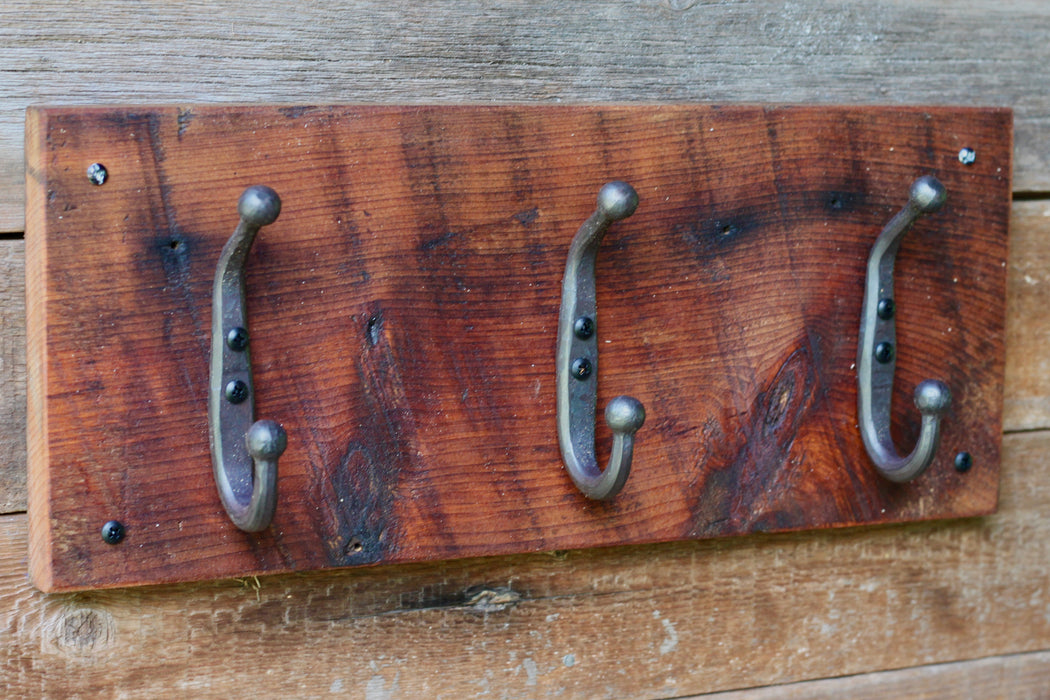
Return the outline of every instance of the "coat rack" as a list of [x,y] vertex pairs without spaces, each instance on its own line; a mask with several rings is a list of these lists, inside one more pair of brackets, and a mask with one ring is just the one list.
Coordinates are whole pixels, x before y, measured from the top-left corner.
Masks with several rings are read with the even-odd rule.
[[[27,272],[31,573],[40,589],[65,590],[980,515],[995,511],[1000,453],[1007,228],[1010,200],[1011,112],[1002,108],[651,106],[41,107],[27,112]],[[233,228],[256,235],[216,280],[222,250]],[[923,455],[904,469],[879,461],[879,449],[895,458],[918,443]],[[931,376],[944,384],[919,393],[920,410],[940,420],[931,428],[909,398],[913,387]],[[922,200],[934,181],[944,189],[934,202]],[[892,277],[866,280],[870,264]]]

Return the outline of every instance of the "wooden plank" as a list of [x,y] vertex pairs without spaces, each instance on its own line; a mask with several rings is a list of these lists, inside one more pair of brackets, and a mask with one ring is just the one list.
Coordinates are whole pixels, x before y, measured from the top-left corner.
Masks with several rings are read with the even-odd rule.
[[1007,430],[1030,430],[1050,427],[1050,349],[1050,308],[1045,301],[1050,298],[1050,200],[1015,202],[1012,209],[1007,299],[1004,423]]
[[982,519],[593,550],[268,577],[242,580],[55,595],[37,593],[25,579],[27,518],[11,515],[0,519],[0,677],[12,696],[70,697],[77,694],[158,697],[174,694],[226,698],[249,686],[259,696],[312,697],[338,691],[359,697],[382,691],[393,697],[670,697],[1050,649],[1050,589],[1045,585],[1050,561],[1050,520],[1044,515],[1050,498],[1050,431],[1006,436],[1000,513]]
[[[42,109],[29,113],[30,228],[27,232],[31,506],[35,580],[56,589],[190,580],[242,574],[401,562],[984,514],[995,508],[999,459],[1011,118],[1008,110],[681,107],[409,107]],[[283,217],[260,236],[249,266],[258,413],[284,422],[294,446],[281,460],[280,503],[272,529],[255,537],[236,531],[220,508],[211,476],[205,413],[212,280],[218,252],[232,231],[234,203],[245,185],[271,183],[285,198]],[[553,345],[566,249],[603,183],[621,177],[637,186],[644,204],[617,226],[598,264],[603,369],[598,376],[599,405],[624,392],[641,398],[649,413],[627,489],[605,505],[583,499],[561,469],[554,423]],[[866,258],[877,233],[904,201],[913,178],[935,172],[952,194],[949,206],[917,226],[897,261],[898,383],[895,428],[913,444],[919,419],[909,399],[920,378],[943,377],[956,397],[933,468],[909,486],[892,485],[874,473],[856,430],[856,334]],[[112,518],[128,526],[128,541],[111,547],[97,533]],[[102,188],[89,183],[83,171],[95,159],[109,165],[110,179]],[[952,468],[953,456],[966,449],[980,466],[962,476]],[[962,143],[979,147],[984,158],[967,166],[956,157]]]
[[1050,652],[1043,651],[927,666],[840,678],[831,678],[794,684],[693,696],[707,700],[837,700],[848,697],[852,700],[883,700],[887,698],[921,698],[925,700],[1045,700],[1050,682]]
[[22,240],[0,240],[0,388],[0,425],[3,429],[0,433],[0,513],[24,511],[26,507],[26,444],[25,341],[24,244]]
[[1000,105],[1013,106],[1017,114],[1016,187],[1021,191],[1050,191],[1050,96],[1031,67],[1045,64],[1050,8],[1043,2],[882,1],[852,4],[817,0],[787,4],[770,0],[742,3],[677,0],[607,0],[587,3],[586,9],[557,0],[455,4],[436,10],[424,4],[375,0],[324,0],[300,9],[297,21],[288,21],[286,3],[266,0],[241,5],[224,3],[221,11],[203,13],[195,2],[147,2],[6,0],[0,14],[4,51],[0,76],[0,230],[22,230],[23,112],[32,103],[254,102],[355,101],[378,102],[589,102],[674,101]]
[[[1043,201],[1015,201],[1012,206],[1008,282],[1004,400],[1004,428],[1007,432],[1050,428],[1050,371],[1043,348],[1050,347],[1050,308],[1044,303],[1050,294],[1050,249],[1050,203]],[[21,240],[0,241],[0,322],[3,326],[4,359],[0,364],[0,386],[7,387],[0,395],[0,409],[6,425],[15,426],[8,436],[19,443],[6,448],[0,458],[0,500],[4,512],[22,512],[26,511],[24,430],[25,422],[24,281],[24,246]]]

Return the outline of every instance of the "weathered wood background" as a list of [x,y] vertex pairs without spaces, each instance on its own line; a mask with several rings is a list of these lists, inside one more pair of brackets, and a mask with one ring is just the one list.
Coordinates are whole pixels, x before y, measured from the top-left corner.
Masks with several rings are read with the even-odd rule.
[[[8,0],[0,12],[0,227],[10,233],[0,243],[0,408],[5,418],[0,443],[0,681],[5,697],[322,697],[680,697],[723,691],[731,698],[856,697],[1046,697],[1050,680],[1050,363],[1043,359],[1050,340],[1050,94],[1043,75],[1050,52],[1050,6],[1039,2],[730,2],[667,1],[424,3],[391,2],[239,3]],[[985,519],[571,552],[48,597],[32,590],[26,579],[23,179],[23,109],[30,103],[224,102],[566,102],[671,101],[1004,105],[1016,108],[1015,193],[1010,245],[1003,462],[999,514]]]

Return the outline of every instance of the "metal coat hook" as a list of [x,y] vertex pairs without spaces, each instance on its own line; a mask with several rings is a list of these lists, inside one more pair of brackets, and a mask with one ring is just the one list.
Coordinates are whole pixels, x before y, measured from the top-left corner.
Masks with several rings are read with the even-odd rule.
[[625,182],[615,181],[602,186],[598,196],[597,210],[580,227],[570,246],[564,279],[558,330],[556,366],[558,437],[563,460],[571,478],[584,495],[595,500],[611,499],[622,489],[629,475],[633,455],[634,433],[644,424],[645,412],[641,402],[629,396],[618,396],[610,401],[605,412],[606,420],[614,435],[612,451],[608,465],[604,471],[600,470],[595,457],[595,421],[598,348],[597,344],[595,265],[599,246],[610,224],[632,215],[638,204],[638,194]]
[[949,388],[942,381],[928,380],[920,382],[915,389],[915,403],[922,415],[920,434],[917,443],[910,454],[902,456],[897,453],[890,434],[890,411],[896,352],[895,337],[893,273],[895,257],[903,235],[921,215],[937,211],[946,201],[946,190],[942,183],[933,176],[922,176],[912,184],[908,203],[890,221],[876,240],[868,259],[857,364],[859,425],[864,444],[871,459],[882,476],[894,482],[905,482],[920,476],[933,460],[939,443],[941,418],[948,410],[951,400]]
[[236,526],[245,532],[259,532],[269,527],[275,511],[277,492],[277,460],[287,447],[287,437],[283,428],[272,420],[254,421],[254,404],[245,295],[245,262],[256,235],[261,227],[274,222],[280,213],[281,203],[276,191],[264,186],[252,186],[245,190],[238,202],[240,222],[221,252],[213,287],[212,332],[209,396],[209,430],[214,477],[224,508]]

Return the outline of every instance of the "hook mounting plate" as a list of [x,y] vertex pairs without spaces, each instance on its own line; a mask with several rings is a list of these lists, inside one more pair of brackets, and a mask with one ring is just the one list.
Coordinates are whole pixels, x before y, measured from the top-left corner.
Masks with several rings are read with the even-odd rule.
[[[995,510],[1001,430],[1006,242],[1010,200],[1011,112],[1002,109],[797,106],[228,106],[29,109],[27,129],[28,205],[26,231],[31,569],[38,587],[57,590],[230,577],[252,574],[978,515]],[[246,268],[255,410],[282,423],[295,445],[281,457],[280,506],[265,533],[240,533],[221,508],[209,470],[207,407],[211,288],[217,258],[230,233],[230,208],[246,187],[259,182],[281,193],[282,213],[254,242]],[[594,210],[595,192],[613,179],[632,183],[643,205],[607,230],[596,265],[594,340],[602,362],[591,367],[597,407],[627,393],[644,401],[646,416],[628,486],[610,501],[583,499],[563,469],[557,436],[555,360],[560,289],[570,237]],[[890,427],[896,445],[914,445],[919,426],[911,389],[927,376],[944,380],[954,396],[937,457],[917,483],[893,485],[874,473],[857,429],[856,356],[865,262],[874,237],[901,204],[903,186],[927,172],[943,181],[951,197],[943,210],[915,225],[896,258],[896,361]],[[598,414],[593,444],[598,464],[608,463],[614,436]],[[114,520],[124,527],[119,543],[104,542],[100,529]],[[961,144],[981,154],[969,165],[957,158]],[[87,175],[95,163],[105,165],[105,180]]]

